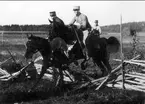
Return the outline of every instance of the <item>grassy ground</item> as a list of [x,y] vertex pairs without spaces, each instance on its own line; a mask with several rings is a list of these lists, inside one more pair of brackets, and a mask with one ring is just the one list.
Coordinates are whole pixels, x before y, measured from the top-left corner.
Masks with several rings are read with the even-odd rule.
[[[73,86],[67,85],[63,87],[65,89],[61,90],[59,88],[54,89],[51,82],[47,80],[44,80],[36,87],[37,88],[30,93],[27,91],[31,88],[35,81],[26,80],[25,82],[18,82],[14,83],[8,82],[0,82],[0,103],[9,103],[34,104],[140,104],[145,101],[144,100],[145,95],[143,93],[134,91],[129,91],[117,89],[107,88],[102,89],[98,91],[95,91],[93,87],[93,89],[86,88],[80,91],[72,92],[73,93],[68,93],[69,90],[73,88],[71,87]],[[27,40],[25,36],[24,37],[19,34],[10,34],[12,35],[5,34],[3,40],[4,41],[0,40],[0,48],[1,46],[0,55],[0,63],[9,57],[10,57],[9,52],[8,54],[7,49],[9,49],[16,60],[19,61],[24,62],[24,57],[25,49],[26,49],[24,44]],[[130,46],[131,38],[126,36],[125,38],[124,36],[124,46],[123,51],[124,49],[125,58],[128,59],[132,58],[131,53],[131,48]],[[111,59],[116,58],[120,58],[120,53],[115,53],[117,54],[112,54],[110,58],[110,63],[113,69],[114,68],[119,64],[119,62],[115,62]],[[139,35],[139,39],[141,39],[141,49],[144,54],[144,42],[145,38],[143,34]],[[91,66],[86,70],[89,72],[96,70]],[[119,34],[110,34],[105,37],[113,36],[117,36],[119,40]],[[41,35],[42,37],[46,37],[46,35]],[[2,39],[1,36],[0,39]],[[34,56],[35,57],[38,55]]]
[[[28,104],[143,104],[144,100],[145,94],[140,92],[135,91],[131,91],[118,89],[108,88],[104,88],[98,91],[93,90],[88,88],[86,88],[80,91],[76,91],[71,93],[69,92],[68,94],[68,89],[61,90],[57,89],[53,89],[51,86],[51,83],[48,81],[43,80],[36,88],[36,89],[31,92],[27,92],[34,83],[34,81],[28,81],[21,83],[15,83],[10,85],[10,83],[1,83],[0,92],[1,96],[0,97],[0,103],[8,103],[13,104],[11,103]],[[69,85],[64,86],[68,88]]]

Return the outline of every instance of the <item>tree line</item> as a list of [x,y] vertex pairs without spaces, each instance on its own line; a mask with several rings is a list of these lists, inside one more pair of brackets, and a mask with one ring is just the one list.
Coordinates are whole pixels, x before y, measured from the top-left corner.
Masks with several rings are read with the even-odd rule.
[[0,26],[0,31],[48,31],[49,27],[49,25],[21,25],[11,24],[13,25],[8,25]]
[[[142,22],[133,22],[123,23],[122,26],[122,30],[126,31],[135,30],[137,31],[135,32],[144,32],[145,30],[145,22],[144,21]],[[120,24],[115,24],[117,25],[113,25],[103,26],[101,27],[102,31],[107,32],[120,32]]]
[[[48,26],[50,25],[21,25],[13,24],[11,25],[6,25],[0,26],[0,31],[48,31],[50,27]],[[126,23],[123,23],[122,25],[122,29],[126,31],[131,30],[129,29],[136,30],[138,32],[144,32],[145,30],[145,22],[130,22]],[[115,24],[117,25],[113,25],[101,26],[102,31],[105,32],[120,32],[120,24]]]

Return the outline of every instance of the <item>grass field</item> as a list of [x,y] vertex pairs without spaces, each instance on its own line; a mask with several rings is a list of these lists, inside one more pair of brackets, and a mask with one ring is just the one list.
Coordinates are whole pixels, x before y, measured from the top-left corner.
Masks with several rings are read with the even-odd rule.
[[[60,91],[52,92],[50,88],[51,84],[50,85],[49,81],[43,80],[38,86],[31,94],[27,92],[34,82],[35,81],[30,81],[19,83],[15,83],[11,85],[9,84],[11,83],[1,83],[0,81],[0,103],[11,103],[32,104],[113,104],[140,104],[145,101],[144,100],[145,95],[142,93],[134,91],[119,90],[119,89],[106,88],[99,91],[95,91],[90,89],[84,89],[83,91],[79,92],[72,93],[68,95],[65,93],[61,93]],[[8,54],[7,49],[9,49],[16,60],[24,62],[24,54],[26,49],[25,44],[27,40],[27,39],[25,35],[21,33],[16,33],[18,34],[10,33],[12,34],[6,33],[8,34],[0,34],[0,63],[9,57],[10,57],[9,52]],[[130,44],[132,40],[133,39],[129,36],[124,36],[123,39],[123,49],[125,56],[125,58],[131,58],[133,57],[128,55],[130,52],[131,48]],[[145,38],[145,33],[138,33],[138,37],[140,42],[140,46],[143,52],[145,52],[144,50]],[[110,62],[112,68],[115,68],[119,63],[113,61],[112,59],[115,58],[120,58],[120,54],[118,51],[118,53],[111,55]],[[102,35],[102,37],[107,37],[114,36],[118,38],[119,39],[121,34],[117,33],[110,33],[106,35]],[[46,38],[47,34],[34,34],[45,38]],[[92,69],[90,70],[94,70],[96,69]]]
[[[21,55],[21,58],[24,54],[26,49],[25,44],[27,40],[25,32],[24,33],[18,32],[20,33],[15,33],[15,35],[13,31],[10,35],[10,32],[6,32],[6,34],[4,31],[4,34],[0,34],[0,57],[0,61],[2,61],[6,58],[2,57],[4,58],[1,57],[2,55],[6,56],[10,56],[9,55],[6,49],[9,49],[12,53],[14,56],[18,56],[20,57]],[[130,47],[130,43],[132,42],[132,37],[128,36],[123,36],[123,48]],[[138,33],[138,37],[137,38],[139,39],[140,45],[144,47],[145,45],[145,33]],[[109,33],[106,35],[102,35],[104,34],[100,35],[103,37],[107,37],[107,38],[111,36],[115,36],[116,37],[120,40],[120,33]],[[47,36],[47,34],[42,34],[38,33],[36,34],[35,32],[34,36],[35,35],[46,38]]]

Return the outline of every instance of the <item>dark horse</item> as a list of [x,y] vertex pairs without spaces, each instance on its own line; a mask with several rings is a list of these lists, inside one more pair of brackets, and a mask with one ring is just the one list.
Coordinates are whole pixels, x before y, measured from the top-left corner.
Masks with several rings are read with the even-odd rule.
[[41,72],[38,80],[35,86],[36,86],[39,81],[43,76],[47,69],[47,68],[51,66],[51,62],[50,64],[51,61],[52,51],[50,43],[47,39],[45,39],[38,37],[34,36],[31,34],[32,35],[27,35],[28,40],[26,44],[27,48],[25,54],[25,58],[28,59],[32,59],[33,54],[34,54],[39,51],[41,54],[43,58],[43,64]]
[[109,74],[110,73],[112,69],[109,63],[109,57],[110,53],[115,53],[119,51],[120,43],[117,38],[116,38],[112,36],[107,39],[103,37],[100,37],[99,35],[99,31],[95,30],[92,30],[87,38],[85,42],[86,42],[86,46],[88,51],[88,55],[90,58],[91,56],[95,64],[96,63],[98,65],[103,73],[104,75],[106,70]]
[[[55,21],[54,19],[53,23],[51,20],[50,24],[51,22],[50,26],[49,35],[50,42],[51,41],[56,38],[58,38],[58,37],[62,39],[61,41],[64,41],[66,44],[66,46],[71,45],[74,47],[72,49],[68,51],[68,56],[69,56],[68,58],[70,62],[72,62],[76,63],[78,61],[76,60],[83,59],[84,59],[81,64],[82,69],[84,69],[84,63],[86,62],[86,58],[83,52],[84,47],[83,40],[83,32],[79,29],[77,29],[75,25],[69,26],[65,25],[60,21]],[[56,41],[54,42],[53,40],[53,44],[59,43]],[[61,40],[56,39],[59,41]],[[56,46],[58,46],[57,44]],[[59,46],[61,46],[60,44]]]
[[[95,63],[100,67],[103,73],[104,73],[106,69],[109,73],[112,70],[110,65],[109,62],[109,54],[113,52],[117,52],[119,50],[120,44],[116,37],[111,37],[108,39],[104,38],[100,38],[99,33],[100,32],[96,30],[92,30],[89,34],[89,35],[86,40],[86,45],[88,52],[88,56],[93,58],[94,63]],[[60,22],[59,21],[55,21],[51,23],[51,27],[52,27],[51,31],[49,35],[50,35],[50,39],[52,39],[56,37],[60,37],[60,38],[64,39],[64,40],[68,45],[70,41],[72,41],[76,40],[77,42],[71,50],[69,55],[79,56],[75,59],[85,59],[85,57],[82,52],[82,48],[84,48],[83,41],[82,43],[83,35],[83,34],[81,30],[75,28],[75,26],[69,26],[71,27],[66,26]],[[84,60],[81,64],[81,66],[84,66],[83,63],[87,60]],[[85,67],[81,67],[83,68]]]
[[59,69],[60,80],[59,80],[58,84],[63,85],[63,69],[64,71],[67,67],[66,63],[67,65],[69,62],[68,57],[65,55],[63,50],[67,50],[65,49],[67,48],[65,43],[62,39],[58,37],[52,40],[53,41],[48,41],[48,39],[43,38],[35,36],[34,37],[31,33],[31,35],[27,35],[28,40],[26,44],[27,48],[25,54],[25,58],[28,59],[32,59],[33,54],[34,54],[39,51],[41,54],[43,58],[43,63],[40,75],[36,83],[32,88],[33,90],[40,80],[44,75],[46,71],[49,67],[54,67]]

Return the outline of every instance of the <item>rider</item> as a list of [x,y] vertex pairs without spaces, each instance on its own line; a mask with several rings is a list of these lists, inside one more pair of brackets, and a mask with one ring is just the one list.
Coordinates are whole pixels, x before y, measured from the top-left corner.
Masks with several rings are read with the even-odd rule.
[[65,25],[63,21],[58,17],[57,16],[55,11],[51,11],[50,14],[50,18],[51,16],[52,21],[48,19],[50,23],[55,22],[60,23],[56,25],[60,26],[59,27],[59,29],[55,28],[56,29],[58,29],[53,31],[58,32],[56,34],[61,37],[63,37],[63,36],[65,32]]
[[74,5],[73,10],[75,14],[75,16],[72,20],[69,25],[71,25],[75,23],[76,21],[77,25],[76,24],[77,28],[82,30],[84,35],[83,38],[83,42],[85,46],[85,51],[86,59],[88,59],[87,49],[86,48],[85,41],[87,37],[90,30],[91,30],[91,26],[86,15],[81,13],[80,10],[80,6],[75,6]]
[[92,29],[99,31],[99,36],[100,36],[102,32],[100,26],[98,24],[98,20],[95,20],[95,24],[93,28]]
[[[57,24],[59,28],[52,28],[57,30],[52,30],[55,31],[55,34],[59,35],[57,36],[61,38],[64,39],[65,29],[65,25],[63,21],[58,17],[57,16],[55,11],[51,11],[50,14],[50,18],[51,16],[52,21],[48,19],[50,23],[52,23],[56,22],[60,24]],[[66,48],[67,46],[65,41],[63,40],[61,42],[61,46],[60,46],[64,51],[65,54],[68,58],[68,53]],[[56,38],[58,39],[60,38]],[[58,45],[57,47],[59,47]],[[65,47],[65,45],[66,45],[66,46]]]

